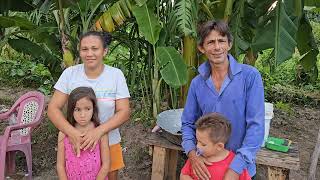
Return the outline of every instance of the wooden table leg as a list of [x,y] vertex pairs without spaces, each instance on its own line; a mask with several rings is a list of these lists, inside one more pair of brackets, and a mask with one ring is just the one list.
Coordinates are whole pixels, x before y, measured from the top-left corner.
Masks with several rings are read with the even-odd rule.
[[153,154],[152,171],[151,180],[164,180],[165,174],[166,156],[166,149],[161,147],[155,146],[154,146],[153,150]]
[[170,150],[166,153],[168,153],[168,159],[167,164],[168,174],[166,175],[166,179],[171,180],[176,180],[177,175],[176,174],[177,167],[178,155],[178,151],[176,150]]
[[268,166],[268,179],[271,180],[288,180],[289,178],[289,170],[287,169],[280,168]]
[[177,174],[176,174],[178,155],[178,151],[176,150],[168,149],[156,146],[154,146],[152,152],[153,159],[152,166],[152,171],[151,180],[176,180],[176,178]]

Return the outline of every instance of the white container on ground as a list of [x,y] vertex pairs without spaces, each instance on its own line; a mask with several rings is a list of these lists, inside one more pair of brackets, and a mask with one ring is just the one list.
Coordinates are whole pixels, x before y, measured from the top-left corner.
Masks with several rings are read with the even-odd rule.
[[274,117],[273,108],[274,110],[273,105],[274,104],[265,102],[265,131],[264,140],[262,146],[263,148],[265,145],[265,143],[269,135],[271,120]]

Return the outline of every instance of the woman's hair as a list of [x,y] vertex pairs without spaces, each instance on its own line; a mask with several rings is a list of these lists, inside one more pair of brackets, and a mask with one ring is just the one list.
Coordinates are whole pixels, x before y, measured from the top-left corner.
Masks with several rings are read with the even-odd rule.
[[88,87],[77,87],[79,88],[75,88],[70,94],[68,99],[67,112],[67,119],[69,123],[73,126],[75,126],[76,122],[73,115],[74,111],[77,101],[78,101],[83,98],[86,98],[92,102],[93,106],[93,114],[91,120],[94,124],[96,127],[100,124],[98,116],[98,108],[97,103],[96,96],[92,88]]
[[221,20],[213,20],[209,21],[200,26],[199,30],[198,31],[199,38],[198,43],[198,45],[202,46],[206,37],[209,35],[212,30],[214,30],[220,33],[220,35],[225,36],[227,36],[229,44],[230,43],[232,43],[233,39],[233,38],[232,34],[231,34],[227,23]]
[[94,36],[98,37],[101,41],[103,45],[103,47],[104,49],[108,47],[110,45],[112,38],[111,34],[107,32],[90,31],[89,31],[81,35],[80,36],[79,41],[81,45],[81,43],[82,39],[89,36]]
[[221,142],[225,144],[228,140],[230,136],[231,132],[231,125],[229,121],[222,115],[218,113],[210,113],[199,118],[197,122],[196,123],[196,129],[202,131],[208,131],[211,142],[216,143]]

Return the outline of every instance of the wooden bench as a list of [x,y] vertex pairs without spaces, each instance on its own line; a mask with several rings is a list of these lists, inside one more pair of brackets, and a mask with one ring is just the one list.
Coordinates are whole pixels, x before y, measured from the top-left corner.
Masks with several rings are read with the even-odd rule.
[[[179,151],[182,151],[182,147],[174,144],[170,142],[158,133],[150,133],[145,140],[145,143],[149,145],[153,157],[152,170],[151,180],[175,180],[177,176],[176,172],[177,168],[177,164],[179,155]],[[298,170],[300,165],[299,160],[299,155],[297,147],[294,143],[287,153],[273,151],[263,148],[258,152],[257,157],[256,163],[267,166],[268,170],[268,180],[285,180],[289,178],[289,174],[290,170]]]

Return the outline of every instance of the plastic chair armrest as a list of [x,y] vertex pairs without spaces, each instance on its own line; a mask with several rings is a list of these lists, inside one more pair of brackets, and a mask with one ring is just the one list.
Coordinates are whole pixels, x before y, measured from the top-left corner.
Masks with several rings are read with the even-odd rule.
[[6,111],[8,112],[1,113],[0,116],[0,122],[2,122],[2,120],[8,120],[9,117],[11,113],[10,111]]
[[31,127],[31,128],[36,126],[42,121],[35,121],[37,122],[33,122],[25,124],[19,124],[8,126],[7,127],[5,131],[4,135],[5,137],[7,130],[8,132],[8,136],[10,132],[16,130],[22,129],[24,128]]

